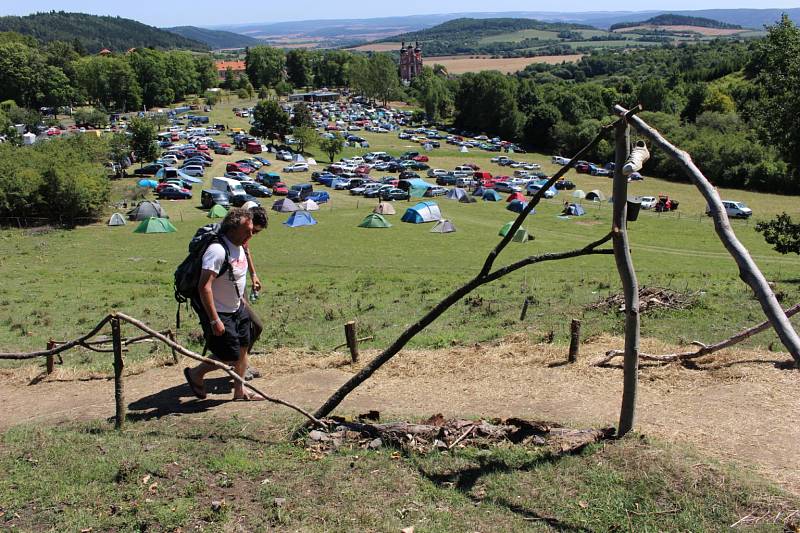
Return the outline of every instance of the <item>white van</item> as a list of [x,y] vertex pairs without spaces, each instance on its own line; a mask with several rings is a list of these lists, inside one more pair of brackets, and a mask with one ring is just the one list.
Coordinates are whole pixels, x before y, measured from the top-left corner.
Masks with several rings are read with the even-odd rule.
[[224,192],[230,195],[246,194],[246,193],[240,182],[232,178],[220,177],[213,177],[211,188],[217,190]]

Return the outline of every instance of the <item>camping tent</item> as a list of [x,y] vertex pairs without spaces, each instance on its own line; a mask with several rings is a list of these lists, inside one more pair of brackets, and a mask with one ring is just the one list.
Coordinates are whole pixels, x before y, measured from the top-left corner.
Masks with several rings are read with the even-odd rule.
[[307,160],[307,164],[310,166],[315,166],[318,164],[315,159],[311,158],[308,158]]
[[519,228],[512,239],[513,242],[518,242],[523,243],[533,239],[533,238],[525,229]]
[[154,180],[146,179],[142,179],[138,181],[137,185],[140,187],[152,188],[156,188],[158,184],[159,183]]
[[129,220],[138,221],[144,220],[152,217],[165,218],[169,218],[160,205],[158,201],[142,201],[139,205],[131,210],[127,213]]
[[392,215],[396,214],[395,208],[391,203],[387,202],[380,202],[373,210],[373,212],[382,215]]
[[307,211],[315,211],[319,210],[319,204],[311,199],[307,199],[299,204],[299,209]]
[[113,213],[108,222],[108,226],[118,226],[125,225],[126,221],[123,215],[119,213]]
[[168,219],[154,217],[150,217],[141,221],[141,222],[134,231],[134,233],[164,233],[175,232],[176,228],[172,225]]
[[511,194],[510,194],[506,200],[508,203],[512,202],[516,200],[524,202],[525,200],[525,196],[520,192],[515,192]]
[[580,189],[576,189],[578,190],[573,191],[572,196],[575,198],[582,199],[586,197],[586,193],[582,190]]
[[506,235],[509,231],[514,223],[514,221],[510,221],[503,225],[500,229],[498,235],[502,237]]
[[461,203],[476,203],[476,198],[472,196],[466,195],[464,196],[458,200],[460,204]]
[[451,221],[447,219],[440,219],[436,224],[430,231],[432,233],[446,233],[455,232],[456,230]]
[[297,227],[317,224],[317,221],[306,211],[296,211],[283,223],[289,227]]
[[466,153],[469,152],[468,147],[464,145],[462,146],[461,147],[459,151],[462,153]]
[[301,154],[297,153],[292,156],[292,161],[296,163],[301,163],[306,162],[304,157]]
[[283,198],[276,201],[273,205],[271,209],[278,212],[287,213],[299,211],[297,205],[291,200],[287,198]]
[[247,210],[251,209],[255,207],[260,207],[260,204],[253,200],[249,200],[242,205],[241,208]]
[[486,189],[481,198],[485,201],[490,201],[494,202],[502,200],[501,196],[498,192],[493,189]]
[[381,214],[375,213],[371,213],[366,216],[358,226],[358,227],[369,228],[388,228],[392,226]]
[[586,194],[586,199],[590,201],[596,201],[600,202],[606,200],[605,196],[601,191],[597,190],[593,190]]
[[482,187],[478,187],[473,191],[472,195],[478,197],[482,197],[486,190]]
[[191,176],[174,167],[163,167],[154,176],[156,180],[172,179],[176,178],[191,183],[202,183],[202,179]]
[[576,204],[570,204],[566,209],[565,215],[574,216],[581,216],[585,214],[585,210],[582,205]]
[[424,181],[424,180],[417,178],[413,178],[411,179],[404,179],[399,181],[398,188],[408,191],[411,198],[422,198],[428,189],[433,187],[433,185]]
[[436,221],[442,218],[438,205],[432,201],[424,201],[426,202],[421,202],[407,209],[402,218],[402,221],[416,224]]
[[228,211],[222,206],[216,203],[209,211],[207,217],[210,218],[223,218],[226,216]]
[[456,200],[460,200],[464,197],[468,196],[466,189],[456,187],[450,190],[446,194],[446,198]]
[[[506,209],[516,213],[520,213],[527,207],[528,203],[523,201],[515,200],[508,204]],[[534,213],[533,209],[531,213]]]

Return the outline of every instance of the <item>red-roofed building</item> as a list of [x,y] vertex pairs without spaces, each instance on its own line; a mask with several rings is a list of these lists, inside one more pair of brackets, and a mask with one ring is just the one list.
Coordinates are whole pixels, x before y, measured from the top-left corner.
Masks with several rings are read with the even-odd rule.
[[111,50],[104,48],[99,53],[99,55],[107,56],[112,54]]
[[220,79],[224,79],[227,70],[229,67],[232,71],[235,77],[238,77],[245,72],[245,61],[217,61],[215,64]]

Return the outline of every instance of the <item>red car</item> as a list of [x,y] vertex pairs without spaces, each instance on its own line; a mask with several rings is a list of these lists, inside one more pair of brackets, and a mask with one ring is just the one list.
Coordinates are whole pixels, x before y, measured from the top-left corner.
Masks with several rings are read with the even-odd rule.
[[371,172],[371,167],[367,165],[360,165],[355,169],[355,173],[361,175],[367,175]]
[[418,155],[412,158],[414,161],[421,162],[429,162],[429,157],[425,155]]
[[242,172],[246,174],[253,173],[254,169],[248,165],[242,163],[238,163],[230,162],[232,163],[227,163],[226,168],[226,172]]
[[273,195],[284,196],[288,195],[288,188],[285,183],[281,182],[276,182],[272,188]]
[[59,135],[62,133],[60,129],[55,127],[50,127],[45,133],[49,136]]

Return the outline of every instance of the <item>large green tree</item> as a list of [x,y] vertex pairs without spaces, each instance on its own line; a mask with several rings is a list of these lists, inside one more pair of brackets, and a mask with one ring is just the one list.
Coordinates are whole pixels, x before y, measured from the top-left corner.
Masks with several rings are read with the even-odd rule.
[[133,118],[128,127],[128,131],[131,135],[130,140],[131,149],[141,164],[156,158],[158,154],[157,144],[156,146],[157,134],[156,127],[151,120],[144,118]]
[[289,115],[284,111],[276,100],[261,100],[256,105],[253,112],[253,124],[250,131],[251,134],[270,140],[277,138],[283,141],[289,130]]
[[313,80],[313,74],[311,61],[312,59],[311,54],[307,50],[300,48],[290,50],[286,54],[286,70],[289,82],[296,87],[300,88],[311,85]]
[[462,76],[455,98],[456,116],[456,125],[461,128],[477,132],[492,132],[506,139],[515,139],[519,134],[523,119],[522,115],[518,110],[516,98],[516,84],[514,79],[495,71],[485,71],[477,73],[467,73]]
[[765,137],[777,146],[783,156],[792,167],[796,180],[800,180],[800,123],[797,119],[800,114],[800,30],[785,13],[780,22],[768,28],[767,36],[756,43],[752,58],[746,69],[762,92],[763,96],[757,111]]
[[414,79],[412,83],[412,87],[417,93],[417,98],[419,102],[425,110],[426,115],[429,120],[438,121],[442,119],[447,118],[452,114],[453,108],[453,95],[449,88],[448,83],[445,77],[435,74],[432,68],[425,66],[421,74]]
[[286,58],[283,50],[267,46],[256,46],[247,50],[245,60],[246,68],[246,72],[252,84],[259,87],[265,85],[272,88],[280,82],[285,80],[286,68]]

